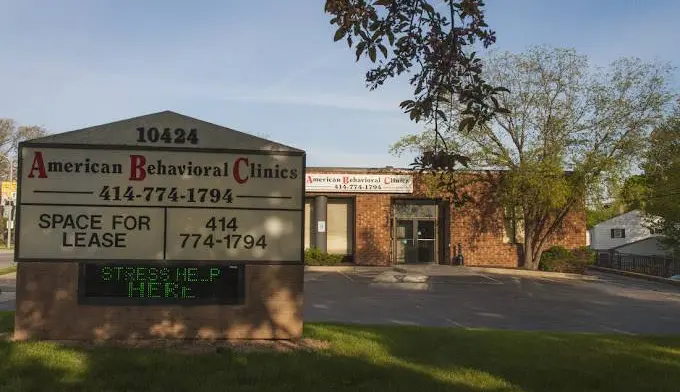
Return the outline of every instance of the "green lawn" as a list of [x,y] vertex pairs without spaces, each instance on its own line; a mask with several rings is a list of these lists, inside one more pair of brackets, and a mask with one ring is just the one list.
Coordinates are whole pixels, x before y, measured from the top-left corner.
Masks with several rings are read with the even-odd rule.
[[16,272],[16,266],[12,266],[8,267],[0,268],[0,276]]
[[[39,342],[23,343],[0,342],[0,392],[24,391],[292,391],[296,392],[355,391],[401,391],[418,392],[441,391],[575,391],[680,391],[680,337],[636,337],[617,335],[599,335],[398,327],[351,326],[327,324],[307,324],[305,333],[308,337],[330,341],[330,348],[315,352],[275,353],[271,352],[227,352],[189,355],[157,350],[99,348],[86,350]],[[0,328],[11,329],[12,313],[0,312]]]

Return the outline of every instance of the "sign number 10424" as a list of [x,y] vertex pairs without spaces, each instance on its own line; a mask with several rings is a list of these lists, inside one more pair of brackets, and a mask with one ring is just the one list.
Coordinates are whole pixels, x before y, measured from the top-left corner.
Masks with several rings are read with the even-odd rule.
[[141,143],[156,143],[163,142],[167,144],[173,143],[176,144],[198,144],[198,134],[197,129],[189,129],[188,131],[182,128],[177,128],[173,129],[169,128],[163,128],[162,133],[157,127],[139,127],[137,130],[138,136],[137,141]]

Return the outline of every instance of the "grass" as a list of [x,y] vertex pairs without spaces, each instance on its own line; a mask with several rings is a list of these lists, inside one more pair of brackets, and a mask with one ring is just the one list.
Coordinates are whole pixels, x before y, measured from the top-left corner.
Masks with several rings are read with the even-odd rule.
[[17,268],[16,266],[12,266],[8,267],[0,268],[0,276],[16,272]]
[[[315,352],[276,353],[272,352],[227,352],[193,355],[146,349],[116,349],[110,348],[80,349],[42,342],[14,343],[0,341],[0,390],[4,392],[25,391],[248,391],[407,391],[411,392],[448,391],[482,391],[489,392],[512,391],[680,391],[680,337],[640,337],[619,335],[577,334],[399,327],[353,326],[330,324],[306,324],[305,336],[330,341],[330,348]],[[0,327],[9,330],[14,316],[11,312],[0,312]]]

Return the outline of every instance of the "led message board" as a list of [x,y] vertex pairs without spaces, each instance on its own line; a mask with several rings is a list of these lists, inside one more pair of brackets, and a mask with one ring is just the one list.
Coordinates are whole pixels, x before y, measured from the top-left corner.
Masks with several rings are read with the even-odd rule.
[[80,263],[79,302],[85,304],[155,305],[167,303],[184,304],[242,304],[244,299],[244,265],[176,264],[146,264],[108,263],[102,264]]

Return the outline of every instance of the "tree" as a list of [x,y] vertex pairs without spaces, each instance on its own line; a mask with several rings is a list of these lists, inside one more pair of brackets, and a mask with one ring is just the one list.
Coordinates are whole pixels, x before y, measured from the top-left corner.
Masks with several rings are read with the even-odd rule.
[[[499,94],[500,105],[509,109],[511,113],[495,113],[490,123],[476,126],[467,133],[458,132],[456,125],[465,109],[456,103],[448,107],[448,120],[442,123],[449,144],[456,146],[459,152],[469,157],[474,165],[502,169],[499,173],[498,198],[524,230],[522,263],[527,268],[536,269],[543,251],[565,222],[565,217],[576,206],[580,206],[604,184],[615,182],[625,177],[639,157],[651,128],[659,121],[671,97],[666,80],[670,72],[670,66],[656,63],[645,63],[638,59],[623,59],[616,61],[606,70],[591,70],[586,57],[568,49],[534,47],[521,54],[504,53],[491,55],[485,62],[486,74],[492,84],[507,86],[510,91]],[[395,153],[422,149],[431,138],[429,129],[425,134],[408,136],[392,147]]]
[[465,118],[460,123],[461,130],[489,121],[496,112],[507,112],[494,97],[505,89],[491,86],[482,77],[482,61],[471,48],[480,42],[485,49],[495,42],[495,33],[488,28],[483,13],[484,1],[477,0],[326,0],[325,11],[333,16],[329,22],[337,26],[334,41],[345,39],[349,47],[355,46],[356,62],[363,57],[378,65],[366,73],[366,83],[371,90],[378,88],[388,80],[407,72],[411,75],[409,82],[414,90],[414,99],[401,101],[400,107],[415,121],[431,122],[434,126],[434,141],[413,164],[422,170],[451,169],[457,163],[467,164],[467,158],[451,152],[446,140],[438,131],[439,122],[446,120],[446,113],[441,109],[455,98],[457,103],[465,108],[461,113]]
[[613,193],[613,197],[609,198],[608,202],[591,205],[586,207],[587,227],[591,228],[597,224],[621,214],[635,210],[643,210],[646,196],[647,198],[647,182],[644,174],[636,174],[625,179],[622,185],[612,184],[615,189]]
[[0,118],[0,153],[5,158],[0,161],[0,175],[5,179],[15,178],[14,173],[10,176],[10,166],[15,172],[18,150],[18,144],[23,141],[40,137],[46,135],[47,131],[43,128],[39,126],[19,126],[14,120],[6,118]]
[[646,184],[646,196],[643,206],[645,213],[654,218],[650,222],[651,229],[666,236],[664,242],[671,247],[680,252],[680,100],[674,113],[651,133],[649,149],[646,154],[646,159],[642,166],[645,172]]

